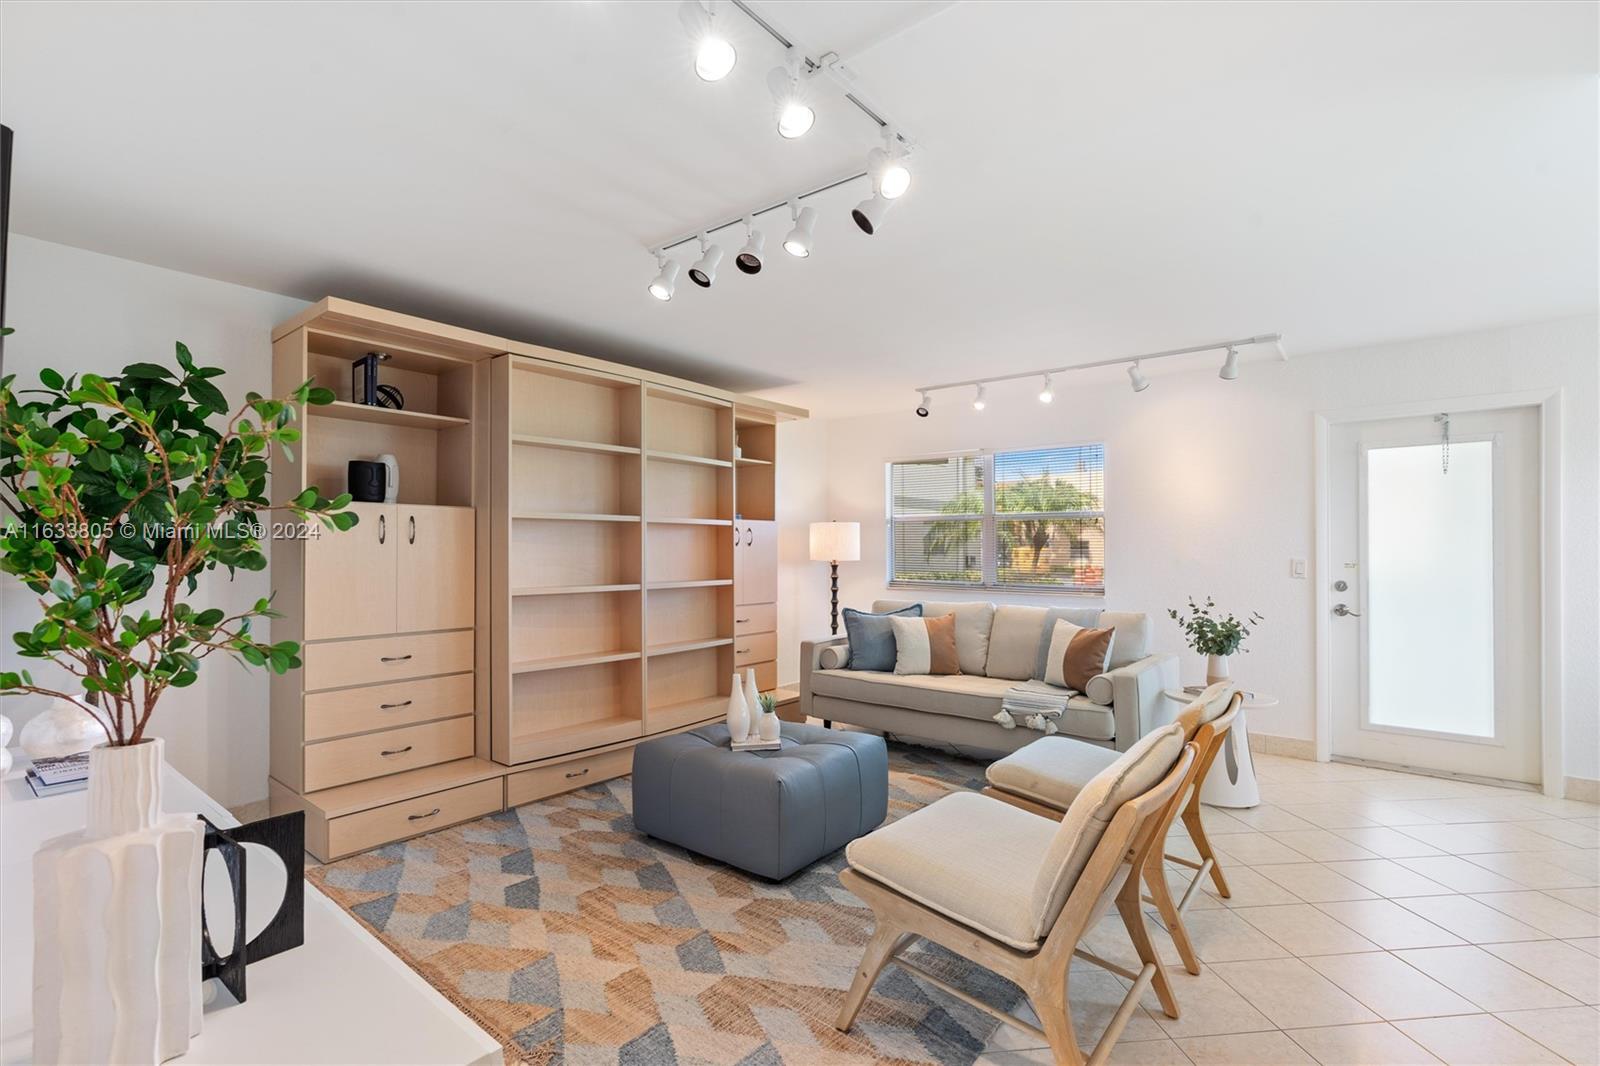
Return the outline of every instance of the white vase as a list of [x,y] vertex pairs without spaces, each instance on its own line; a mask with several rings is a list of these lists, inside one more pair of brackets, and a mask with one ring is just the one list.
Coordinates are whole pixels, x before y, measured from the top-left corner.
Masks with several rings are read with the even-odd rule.
[[750,716],[750,735],[758,736],[759,721],[762,711],[759,691],[757,685],[753,668],[748,668],[746,672],[744,682],[744,692],[746,703]]
[[1208,655],[1207,660],[1206,681],[1208,685],[1229,679],[1229,657],[1225,655]]
[[760,718],[759,733],[761,740],[768,742],[775,741],[780,738],[781,730],[780,720],[775,713],[763,712]]
[[9,747],[13,734],[13,724],[7,716],[0,714],[0,775],[10,771],[13,759]]
[[201,1028],[200,908],[204,826],[194,814],[164,814],[161,808],[162,741],[156,738],[133,746],[91,748],[86,829],[47,840],[34,856],[33,1060],[40,1063],[157,1063],[182,1055]]
[[731,742],[742,742],[749,734],[750,718],[738,673],[733,673],[726,713],[726,722]]
[[66,699],[54,698],[49,708],[30,719],[22,726],[17,745],[32,759],[62,757],[89,750],[108,741],[105,729],[79,705]]

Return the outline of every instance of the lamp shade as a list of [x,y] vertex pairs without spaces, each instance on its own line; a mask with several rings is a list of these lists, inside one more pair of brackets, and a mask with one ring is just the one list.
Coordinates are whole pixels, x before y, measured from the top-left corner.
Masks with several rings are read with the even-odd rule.
[[860,561],[860,527],[858,522],[816,522],[809,525],[810,560],[823,562]]

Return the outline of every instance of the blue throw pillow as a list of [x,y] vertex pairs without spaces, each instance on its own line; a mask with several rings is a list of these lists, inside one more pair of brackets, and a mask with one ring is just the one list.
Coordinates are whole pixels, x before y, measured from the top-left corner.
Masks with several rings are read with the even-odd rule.
[[850,648],[849,670],[894,671],[897,649],[890,618],[895,616],[908,617],[920,617],[923,613],[922,605],[918,603],[890,613],[874,614],[849,608],[843,609],[843,617]]

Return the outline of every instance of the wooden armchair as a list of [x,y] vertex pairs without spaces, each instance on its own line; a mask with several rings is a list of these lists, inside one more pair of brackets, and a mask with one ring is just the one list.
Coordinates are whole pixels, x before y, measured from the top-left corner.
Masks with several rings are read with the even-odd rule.
[[[1178,1008],[1143,920],[1138,875],[1152,850],[1159,853],[1161,837],[1197,754],[1176,723],[1145,736],[1084,788],[1059,825],[976,793],[955,793],[851,843],[840,881],[871,908],[877,922],[835,1026],[848,1032],[882,969],[892,962],[977,1009],[1047,1042],[1059,1064],[1104,1063],[1147,987],[1154,988],[1168,1016],[1178,1017]],[[1018,984],[1043,1022],[1043,1030],[1000,1011],[899,956],[918,937],[928,939]],[[1078,1045],[1069,1009],[1070,968],[1074,955],[1133,982],[1099,1041],[1087,1058]],[[1137,972],[1116,965],[1083,950],[1078,944],[1114,900],[1142,963]]]
[[[1189,973],[1200,974],[1200,963],[1182,919],[1207,874],[1225,899],[1230,893],[1202,824],[1200,793],[1208,771],[1223,748],[1243,696],[1226,681],[1208,687],[1179,714],[1175,722],[1197,749],[1197,758],[1158,834],[1162,845],[1151,849],[1142,873],[1150,894],[1145,899],[1156,907]],[[1046,737],[989,766],[984,794],[1046,817],[1060,820],[1092,777],[1116,759],[1116,752],[1068,738]],[[1200,857],[1198,861],[1164,852],[1164,843],[1170,823],[1180,815]],[[1164,862],[1170,862],[1196,871],[1178,900],[1173,899]]]

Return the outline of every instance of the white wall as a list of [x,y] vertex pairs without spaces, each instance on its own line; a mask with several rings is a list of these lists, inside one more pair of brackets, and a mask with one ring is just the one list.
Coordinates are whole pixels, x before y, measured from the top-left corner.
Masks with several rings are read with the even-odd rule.
[[[11,237],[6,317],[17,332],[5,345],[5,372],[28,382],[45,366],[68,372],[111,373],[136,360],[173,364],[174,342],[183,340],[203,364],[221,366],[229,372],[215,382],[236,405],[247,391],[270,392],[270,327],[306,306],[302,301],[15,235]],[[218,656],[210,660],[194,686],[165,694],[152,720],[152,733],[164,738],[169,762],[226,806],[265,799],[268,761],[268,688],[265,675]],[[42,683],[54,671],[49,665],[16,656],[10,633],[33,625],[38,612],[30,592],[8,576],[0,584],[0,663],[7,669],[29,668]],[[232,583],[224,572],[203,579],[194,601],[235,611],[270,593],[269,573],[241,573]],[[19,727],[48,702],[43,697],[8,697],[1,707]],[[71,679],[54,670],[62,684]]]
[[[1313,414],[1395,402],[1456,397],[1557,386],[1563,388],[1563,697],[1567,774],[1600,778],[1600,608],[1596,548],[1600,492],[1600,391],[1596,317],[1583,318],[1246,365],[1238,381],[1222,383],[1212,369],[1159,376],[1147,392],[1135,396],[1123,381],[1085,386],[1076,378],[1057,379],[1057,403],[1042,408],[1020,384],[994,393],[984,414],[947,393],[930,419],[914,418],[908,381],[906,410],[791,428],[808,452],[826,437],[825,493],[811,487],[780,499],[787,579],[800,594],[787,605],[799,633],[782,635],[781,679],[795,680],[794,640],[826,632],[826,566],[804,562],[804,523],[823,517],[861,522],[863,561],[841,567],[842,601],[860,607],[885,594],[883,462],[890,459],[975,448],[999,449],[1099,440],[1107,446],[1107,607],[1147,610],[1158,617],[1156,647],[1183,652],[1185,680],[1199,680],[1204,668],[1164,612],[1190,596],[1212,595],[1225,610],[1260,612],[1267,619],[1233,669],[1246,685],[1281,695],[1283,705],[1251,722],[1254,731],[1311,741],[1314,730],[1314,599],[1317,580],[1313,502]],[[1292,556],[1312,561],[1307,580],[1288,576]],[[992,598],[1039,603],[1025,594]]]

